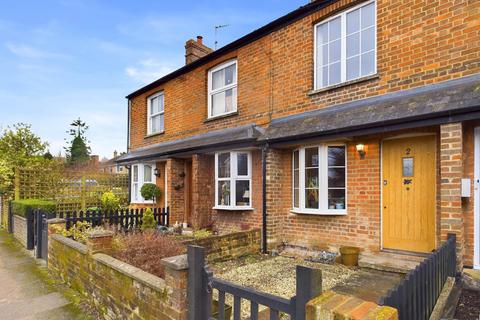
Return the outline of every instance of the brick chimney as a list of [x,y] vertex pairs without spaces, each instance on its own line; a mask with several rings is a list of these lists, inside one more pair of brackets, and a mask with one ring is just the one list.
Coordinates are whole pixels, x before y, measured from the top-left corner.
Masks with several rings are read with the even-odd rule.
[[186,54],[185,55],[185,59],[187,65],[210,53],[214,51],[213,50],[203,44],[203,37],[201,36],[197,36],[197,40],[196,41],[192,39],[191,39],[186,42],[185,49]]
[[115,159],[118,155],[118,152],[115,150],[113,154],[113,156]]

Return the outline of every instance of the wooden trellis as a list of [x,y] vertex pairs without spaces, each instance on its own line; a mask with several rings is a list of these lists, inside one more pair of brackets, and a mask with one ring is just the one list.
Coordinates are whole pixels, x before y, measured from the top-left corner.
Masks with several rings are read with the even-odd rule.
[[104,192],[111,191],[119,197],[122,203],[126,203],[128,196],[128,175],[122,174],[116,174],[102,173],[91,170],[77,171],[72,171],[59,166],[50,168],[17,168],[15,171],[15,199],[24,199],[33,198],[55,200],[57,207],[57,213],[65,213],[68,211],[73,211],[86,210],[92,207],[97,207],[101,205],[101,197]]

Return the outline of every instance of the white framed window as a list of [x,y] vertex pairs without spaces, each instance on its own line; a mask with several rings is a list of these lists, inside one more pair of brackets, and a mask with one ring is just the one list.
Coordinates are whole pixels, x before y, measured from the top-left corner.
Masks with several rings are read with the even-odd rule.
[[375,1],[368,1],[319,23],[314,26],[315,42],[315,68],[314,85],[315,89],[319,89],[368,76],[376,73],[376,6]]
[[347,163],[346,146],[343,144],[323,144],[325,145],[303,147],[293,151],[292,160],[292,202],[293,212],[312,214],[346,214],[347,194]]
[[236,112],[237,110],[237,61],[233,60],[222,64],[208,71],[208,117],[211,118]]
[[131,168],[132,172],[131,181],[131,203],[153,203],[153,201],[144,199],[141,194],[141,190],[142,186],[146,183],[155,183],[155,175],[154,177],[155,164],[134,164]]
[[240,210],[250,209],[252,205],[251,200],[252,191],[251,187],[252,181],[251,177],[252,165],[251,153],[247,151],[229,151],[227,152],[220,152],[215,154],[215,209]]
[[149,135],[164,132],[164,92],[159,92],[147,98],[147,132]]

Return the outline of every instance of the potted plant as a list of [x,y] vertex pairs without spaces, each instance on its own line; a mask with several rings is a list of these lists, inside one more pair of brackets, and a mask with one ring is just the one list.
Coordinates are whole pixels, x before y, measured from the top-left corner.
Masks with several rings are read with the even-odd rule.
[[155,199],[161,196],[161,191],[156,184],[150,183],[145,183],[142,187],[140,191],[142,196],[145,200],[152,200],[155,205],[156,201]]

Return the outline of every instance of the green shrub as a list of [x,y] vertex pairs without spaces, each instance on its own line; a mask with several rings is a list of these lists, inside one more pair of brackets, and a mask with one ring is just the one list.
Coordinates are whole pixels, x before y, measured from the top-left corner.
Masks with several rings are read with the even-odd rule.
[[158,186],[152,183],[145,183],[142,187],[140,191],[142,196],[145,200],[153,200],[161,196],[161,191],[158,187]]
[[108,192],[103,193],[101,197],[102,209],[105,211],[112,211],[118,209],[119,209],[120,204],[120,200],[119,199],[112,191],[108,191]]
[[47,213],[54,213],[55,211],[56,205],[54,201],[39,199],[25,199],[21,200],[16,200],[12,201],[13,213],[20,216],[26,217],[27,213],[29,209],[34,210],[42,210]]
[[154,215],[152,209],[148,208],[144,213],[142,219],[141,230],[143,231],[155,229],[157,225],[156,221],[154,219]]

